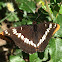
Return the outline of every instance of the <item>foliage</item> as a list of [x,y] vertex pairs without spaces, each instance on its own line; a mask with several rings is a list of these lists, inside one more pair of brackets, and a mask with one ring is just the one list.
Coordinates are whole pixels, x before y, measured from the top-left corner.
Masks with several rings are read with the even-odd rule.
[[[43,20],[49,21],[53,20],[53,22],[59,24],[60,26],[60,28],[50,40],[48,45],[43,53],[37,53],[37,52],[33,54],[29,54],[29,61],[32,62],[44,62],[42,61],[51,62],[62,62],[62,3],[61,5],[62,1],[61,0],[57,1],[59,0],[19,0],[11,1],[11,3],[10,0],[9,0],[9,2],[6,1],[0,1],[0,23],[1,23],[6,20],[7,20],[7,21],[12,23],[12,27],[15,27],[27,24],[30,25],[28,24],[32,24],[33,21],[37,21],[39,23],[45,21]],[[16,50],[14,53],[16,52],[16,54],[12,55],[10,55],[9,61],[12,62],[25,62],[25,59],[24,61],[22,51],[16,48],[17,52]],[[40,54],[40,56],[37,55]]]

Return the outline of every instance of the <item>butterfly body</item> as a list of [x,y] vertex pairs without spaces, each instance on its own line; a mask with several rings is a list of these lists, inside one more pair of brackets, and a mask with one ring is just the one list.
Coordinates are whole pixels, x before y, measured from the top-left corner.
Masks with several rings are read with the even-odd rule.
[[[18,27],[12,28],[9,29],[4,31],[4,35],[7,36],[11,37],[13,41],[14,41],[16,45],[24,51],[28,53],[34,53],[38,51],[39,52],[45,51],[44,50],[48,44],[49,40],[52,36],[53,35],[55,30],[57,31],[59,29],[58,26],[60,26],[55,23],[45,22],[43,23],[30,25],[26,25]],[[55,29],[58,28],[57,30]]]

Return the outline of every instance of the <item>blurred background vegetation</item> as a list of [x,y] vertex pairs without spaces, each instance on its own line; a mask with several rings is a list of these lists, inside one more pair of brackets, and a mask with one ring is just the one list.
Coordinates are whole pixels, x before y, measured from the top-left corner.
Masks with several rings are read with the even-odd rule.
[[[38,23],[46,21],[51,21],[60,25],[60,28],[51,39],[49,42],[49,43],[44,52],[40,53],[37,53],[37,52],[33,54],[29,54],[22,52],[23,51],[17,48],[19,47],[14,47],[13,45],[9,43],[8,45],[2,45],[0,48],[1,52],[0,50],[0,62],[62,62],[62,0],[0,0],[0,32],[2,32],[2,31],[12,27],[15,27],[23,25],[28,25],[33,23],[33,21],[36,21]],[[3,48],[5,51],[2,51]],[[0,42],[2,41],[3,43],[2,39]]]

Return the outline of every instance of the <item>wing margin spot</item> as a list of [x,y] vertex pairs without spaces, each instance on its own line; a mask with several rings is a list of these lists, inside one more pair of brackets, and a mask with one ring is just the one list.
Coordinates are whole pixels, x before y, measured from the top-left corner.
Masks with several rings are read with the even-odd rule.
[[60,25],[58,23],[57,26],[55,30],[52,35],[53,35],[60,29]]
[[1,32],[0,35],[4,35],[4,32]]

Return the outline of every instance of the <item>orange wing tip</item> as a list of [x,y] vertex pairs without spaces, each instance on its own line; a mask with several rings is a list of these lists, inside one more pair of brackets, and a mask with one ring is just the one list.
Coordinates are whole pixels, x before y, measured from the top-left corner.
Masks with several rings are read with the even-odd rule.
[[60,25],[58,23],[57,26],[54,32],[53,31],[53,35],[60,29]]
[[0,34],[3,35],[4,35],[4,32],[1,32]]

